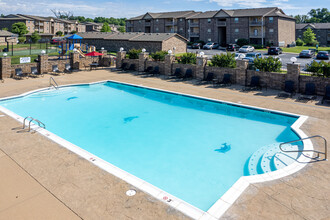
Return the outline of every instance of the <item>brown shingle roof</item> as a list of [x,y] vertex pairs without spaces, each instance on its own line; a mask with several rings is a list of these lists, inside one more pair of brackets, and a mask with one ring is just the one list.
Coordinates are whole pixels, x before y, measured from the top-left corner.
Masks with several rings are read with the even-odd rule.
[[188,19],[198,19],[207,18],[211,18],[213,17],[217,14],[218,10],[216,11],[209,11],[197,13],[193,15],[188,17]]
[[190,16],[197,12],[191,10],[189,11],[183,11],[165,12],[161,12],[153,13],[149,12],[145,14],[135,17],[126,20],[129,20],[127,21],[134,20],[138,20],[143,19],[144,16],[148,14],[154,19],[169,18],[181,18]]
[[145,33],[141,34],[130,40],[135,41],[140,41],[155,42],[159,42],[167,40],[170,38],[174,37],[178,37],[183,39],[183,40],[187,41],[187,39],[186,39],[180,35],[179,35],[175,33]]
[[307,26],[311,26],[312,28],[319,29],[330,29],[330,23],[305,23],[301,24],[296,24],[296,29],[303,29]]
[[0,30],[0,37],[9,37],[15,35],[15,34],[5,30]]

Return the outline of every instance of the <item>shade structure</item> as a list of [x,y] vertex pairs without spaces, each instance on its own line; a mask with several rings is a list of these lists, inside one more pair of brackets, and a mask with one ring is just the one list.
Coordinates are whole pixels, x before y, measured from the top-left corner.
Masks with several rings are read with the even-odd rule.
[[76,34],[73,34],[73,35],[67,38],[67,39],[76,40],[80,40],[84,38]]
[[95,51],[85,54],[85,56],[100,56],[104,55],[104,54],[96,52],[97,51]]

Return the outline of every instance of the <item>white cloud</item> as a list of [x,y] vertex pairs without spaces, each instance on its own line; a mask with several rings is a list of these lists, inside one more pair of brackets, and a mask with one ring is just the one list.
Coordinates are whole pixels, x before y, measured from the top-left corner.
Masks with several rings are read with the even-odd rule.
[[239,8],[251,8],[270,7],[278,7],[286,10],[289,9],[301,9],[301,7],[299,7],[292,5],[287,2],[290,0],[209,0],[210,3],[216,3],[220,6],[223,7]]

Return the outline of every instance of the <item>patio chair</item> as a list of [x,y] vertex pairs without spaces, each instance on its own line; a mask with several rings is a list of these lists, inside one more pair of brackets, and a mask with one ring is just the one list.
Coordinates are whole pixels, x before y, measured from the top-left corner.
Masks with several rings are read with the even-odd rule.
[[159,66],[155,66],[153,70],[152,69],[151,73],[153,76],[161,74],[160,73]]
[[186,80],[194,78],[193,77],[193,73],[192,69],[187,69],[185,73],[186,74],[182,76],[182,80]]
[[153,70],[153,66],[148,66],[145,70],[144,72],[147,73],[147,74],[152,72]]
[[222,86],[231,86],[232,82],[231,81],[231,74],[224,74],[224,76],[222,80],[223,81],[214,81],[214,85],[213,83],[214,87],[215,85]]
[[59,65],[52,65],[52,73],[58,75],[62,73],[59,69],[58,66]]
[[326,90],[325,94],[322,99],[321,103],[323,104],[325,100],[326,101],[330,102],[330,85],[328,85],[326,86]]
[[285,84],[284,91],[280,92],[278,95],[278,97],[286,97],[284,98],[290,97],[290,98],[295,94],[294,87],[294,82],[290,80],[289,81],[285,81]]
[[129,68],[127,69],[130,71],[135,71],[136,69],[136,65],[135,64],[131,64]]
[[183,77],[182,73],[181,68],[176,68],[174,74],[168,76],[168,78],[172,79],[175,78],[182,78]]
[[258,76],[252,76],[251,79],[250,85],[246,85],[243,89],[243,91],[252,90],[261,90],[262,88],[261,84],[260,83],[260,77]]
[[306,83],[305,88],[305,92],[298,97],[298,100],[312,100],[316,99],[317,95],[316,97],[316,88],[314,83]]
[[22,70],[22,68],[17,68],[16,67],[15,72],[14,78],[22,79],[24,77],[28,75],[26,74],[24,74]]
[[213,82],[214,78],[214,73],[213,72],[209,72],[206,76],[207,77],[203,76],[205,77],[199,82],[198,83],[199,85],[208,83]]
[[34,77],[43,76],[43,74],[39,73],[38,69],[36,68],[38,67],[31,67],[31,74],[30,75]]
[[121,69],[123,70],[127,70],[128,66],[128,63],[124,62],[123,64],[122,62]]
[[65,67],[64,72],[67,73],[72,73],[72,69],[70,64],[65,64]]

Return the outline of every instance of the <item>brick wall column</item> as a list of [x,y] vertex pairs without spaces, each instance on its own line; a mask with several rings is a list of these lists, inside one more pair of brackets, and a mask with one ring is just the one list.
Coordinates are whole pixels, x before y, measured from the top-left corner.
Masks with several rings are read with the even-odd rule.
[[70,53],[70,65],[73,70],[79,70],[80,68],[80,54],[76,52],[72,52],[74,53]]
[[287,63],[287,69],[286,80],[290,80],[294,82],[294,85],[295,91],[299,92],[299,87],[300,81],[299,83],[300,69],[300,63]]
[[0,57],[0,81],[4,79],[5,78],[10,78],[11,76],[11,57]]
[[204,77],[205,71],[205,67],[207,64],[207,57],[201,56],[200,57],[196,57],[196,71],[195,76],[197,79],[201,79],[201,81]]
[[236,60],[236,83],[240,84],[241,85],[246,85],[248,83],[247,80],[247,74],[248,62],[244,60]]
[[164,68],[164,74],[167,75],[167,76],[172,74],[172,66],[175,60],[175,55],[171,54],[167,54],[169,55],[165,55],[165,58],[164,63],[165,63]]
[[46,54],[41,54],[43,55],[38,55],[38,61],[39,59],[38,65],[38,69],[39,73],[44,74],[42,73],[47,73],[48,71],[48,55]]
[[141,72],[145,71],[146,67],[145,64],[146,66],[146,60],[148,59],[149,55],[149,53],[144,52],[143,54],[143,52],[139,54],[138,70],[140,72]]
[[117,53],[116,64],[116,68],[119,69],[121,68],[122,63],[126,56],[126,51],[120,51],[118,52]]

